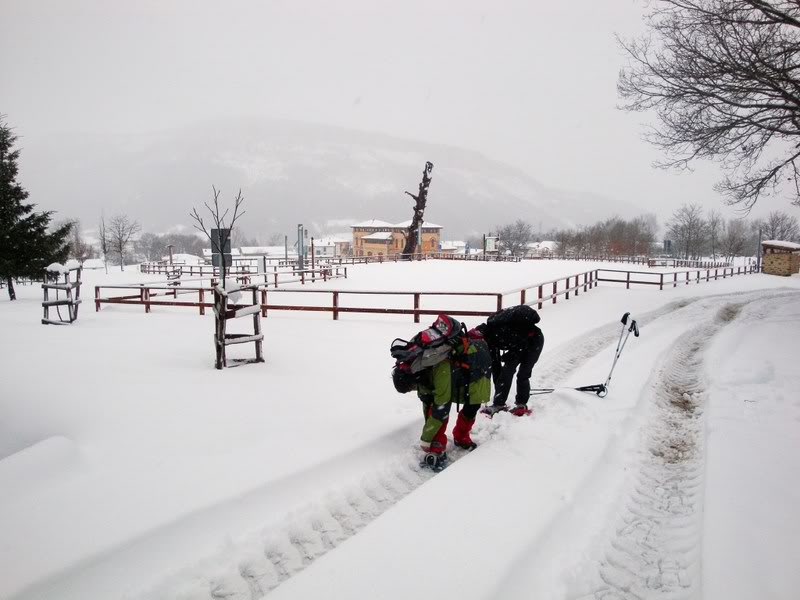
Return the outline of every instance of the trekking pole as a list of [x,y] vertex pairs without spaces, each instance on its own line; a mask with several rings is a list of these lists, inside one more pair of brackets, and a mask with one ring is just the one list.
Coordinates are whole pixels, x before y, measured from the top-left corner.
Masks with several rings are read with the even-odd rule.
[[[599,397],[605,397],[608,393],[608,389],[615,366],[623,350],[631,332],[633,332],[635,337],[639,337],[638,323],[631,318],[629,325],[629,319],[630,313],[626,312],[621,319],[622,327],[611,369],[605,383],[570,388],[578,391],[595,393]],[[536,388],[531,391],[530,396],[548,394],[554,392],[556,388]]]
[[626,331],[625,325],[627,324],[627,319],[630,313],[625,313],[622,319],[623,326],[614,360],[607,379],[603,385],[607,393],[608,388],[612,377],[613,371],[629,337],[630,333],[633,332],[635,337],[639,337],[639,331],[637,321],[631,318],[630,324],[627,329],[624,339],[622,337],[622,333]]

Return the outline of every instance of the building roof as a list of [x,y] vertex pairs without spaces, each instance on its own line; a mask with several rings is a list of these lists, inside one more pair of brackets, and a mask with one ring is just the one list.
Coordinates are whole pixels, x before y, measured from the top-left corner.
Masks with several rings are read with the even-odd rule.
[[441,241],[441,250],[464,250],[466,246],[466,242],[457,240],[455,241]]
[[372,220],[361,222],[350,226],[353,228],[357,227],[362,228],[389,228],[393,226],[390,223],[376,219],[372,219]]
[[392,232],[376,232],[362,237],[361,240],[378,241],[387,241],[392,239]]
[[767,241],[762,241],[762,245],[766,247],[778,248],[783,249],[789,251],[796,251],[800,250],[800,244],[797,243],[778,240],[765,240]]
[[[424,229],[443,229],[443,226],[428,222],[423,222],[422,227]],[[408,220],[403,222],[392,225],[390,227],[401,228],[408,228],[411,224],[413,220]]]

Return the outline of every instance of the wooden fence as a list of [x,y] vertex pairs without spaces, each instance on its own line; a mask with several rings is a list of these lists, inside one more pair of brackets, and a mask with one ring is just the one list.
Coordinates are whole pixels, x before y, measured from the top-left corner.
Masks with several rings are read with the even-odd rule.
[[[413,315],[414,322],[420,322],[420,316],[446,313],[455,316],[488,316],[505,306],[520,304],[536,305],[541,310],[545,304],[556,304],[559,298],[566,300],[592,290],[600,283],[625,284],[627,289],[632,285],[658,285],[660,289],[719,279],[758,272],[755,266],[748,266],[665,273],[660,273],[606,269],[596,269],[545,282],[540,282],[503,292],[411,291],[337,290],[270,288],[266,285],[259,284],[261,313],[265,318],[270,311],[299,311],[331,313],[335,321],[344,313]],[[206,302],[206,296],[210,297],[211,287],[182,287],[178,289],[164,284],[132,286],[109,285],[95,287],[95,307],[98,312],[103,304],[143,305],[147,314],[153,306],[196,307],[201,315],[213,304]],[[368,306],[343,305],[344,299],[358,296],[383,299]],[[462,308],[454,299],[477,298],[486,305],[484,309]],[[423,306],[423,299],[450,297],[450,306]],[[134,290],[137,293],[103,298],[101,289]],[[306,300],[302,302],[279,303],[275,300],[285,294],[293,294]],[[408,303],[404,306],[386,306],[399,300]],[[171,295],[173,299],[157,299]],[[178,299],[186,295],[187,300]]]
[[658,285],[661,291],[666,287],[676,287],[680,284],[687,285],[692,282],[698,283],[705,281],[723,279],[737,275],[757,273],[759,269],[754,265],[747,266],[714,268],[672,272],[668,273],[662,273],[601,269],[597,269],[597,282],[626,283],[626,289],[630,289],[631,284],[640,285]]
[[728,268],[732,267],[731,263],[722,261],[712,261],[690,260],[667,258],[650,258],[647,263],[649,267],[667,267],[684,268],[701,269],[724,268]]

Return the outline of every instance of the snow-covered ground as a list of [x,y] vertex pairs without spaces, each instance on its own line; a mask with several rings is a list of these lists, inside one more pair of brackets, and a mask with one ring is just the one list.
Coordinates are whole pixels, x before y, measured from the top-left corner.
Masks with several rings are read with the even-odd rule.
[[[480,419],[475,436],[481,447],[437,475],[419,469],[416,446],[422,422],[417,399],[396,394],[390,382],[389,342],[421,329],[409,316],[342,315],[272,312],[264,322],[266,364],[213,370],[213,317],[188,309],[106,306],[97,314],[91,301],[93,284],[159,280],[127,270],[86,272],[79,322],[66,327],[41,326],[41,288],[22,285],[13,304],[0,289],[0,599],[24,599],[289,598],[797,598],[800,582],[794,563],[800,554],[800,376],[795,361],[800,330],[800,279],[750,275],[663,290],[606,285],[541,310],[546,349],[534,371],[534,386],[570,386],[604,382],[618,341],[621,314],[629,310],[640,324],[641,337],[629,339],[605,399],[563,388],[533,399],[534,418]],[[369,265],[349,268],[349,279],[312,285],[330,289],[503,291],[591,269],[592,263],[552,261],[497,264],[440,262]]]

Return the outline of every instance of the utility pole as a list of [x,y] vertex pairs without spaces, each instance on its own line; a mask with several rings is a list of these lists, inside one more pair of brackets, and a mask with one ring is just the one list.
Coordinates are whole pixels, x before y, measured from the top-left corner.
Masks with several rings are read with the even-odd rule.
[[759,238],[757,252],[757,272],[761,272],[762,247],[762,226],[759,226]]

